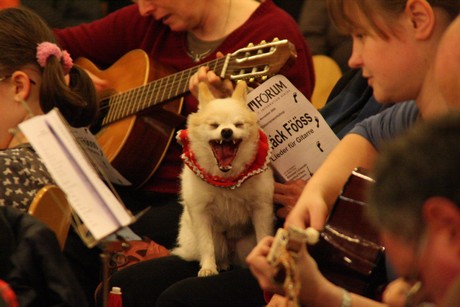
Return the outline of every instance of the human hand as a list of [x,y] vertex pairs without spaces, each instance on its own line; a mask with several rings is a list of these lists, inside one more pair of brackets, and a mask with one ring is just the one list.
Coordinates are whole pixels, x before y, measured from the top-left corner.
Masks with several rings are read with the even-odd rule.
[[106,91],[110,89],[110,85],[108,81],[101,78],[95,75],[89,71],[87,70],[85,70],[93,82],[94,85],[97,93],[101,93]]
[[246,259],[246,263],[247,263],[250,270],[254,276],[258,281],[261,288],[265,291],[273,293],[277,293],[282,294],[283,290],[282,285],[274,282],[274,279],[278,271],[278,270],[269,263],[267,259],[271,246],[275,238],[271,236],[267,236],[260,241],[249,254]]
[[[295,272],[297,281],[300,285],[299,300],[302,304],[308,304],[315,305],[318,298],[323,292],[323,290],[330,291],[330,288],[337,288],[331,283],[321,274],[315,261],[308,253],[306,248],[306,244],[301,244],[299,250],[293,255],[294,263],[291,269]],[[267,260],[267,256],[274,241],[274,237],[265,237],[255,247],[246,258],[246,262],[249,268],[258,281],[261,288],[265,291],[277,294],[285,295],[283,284],[276,280],[280,269],[271,265]],[[278,298],[277,300],[273,302],[273,306],[279,302]]]
[[308,227],[312,227],[318,230],[323,229],[328,215],[329,214],[329,210],[325,200],[320,197],[313,197],[313,195],[304,195],[304,192],[296,204],[289,213],[285,221],[285,227],[292,226],[298,227],[304,229]]
[[393,307],[406,306],[407,299],[407,295],[413,284],[407,281],[403,278],[398,278],[387,285],[382,295],[382,302],[387,304]]
[[[231,96],[233,89],[233,85],[231,81],[227,79],[222,79],[218,76],[208,67],[202,65],[197,71],[190,79],[189,84],[189,89],[194,97],[198,98],[198,86],[200,82],[205,82],[210,90],[214,97],[219,98],[223,98]],[[217,54],[217,58],[223,57],[223,53],[219,52]]]
[[273,295],[266,307],[278,307],[293,306],[293,304],[288,305],[288,298],[285,297],[277,294]]
[[382,297],[382,302],[390,306],[395,307],[399,307],[417,305],[427,299],[426,294],[423,290],[423,288],[418,288],[418,285],[416,285],[416,281],[409,281],[404,278],[398,278],[388,284],[383,292]]
[[274,203],[281,205],[282,207],[276,211],[277,216],[284,219],[289,213],[292,209],[296,203],[301,194],[306,183],[306,181],[301,179],[296,180],[287,182],[288,183],[281,183],[275,182],[274,197]]

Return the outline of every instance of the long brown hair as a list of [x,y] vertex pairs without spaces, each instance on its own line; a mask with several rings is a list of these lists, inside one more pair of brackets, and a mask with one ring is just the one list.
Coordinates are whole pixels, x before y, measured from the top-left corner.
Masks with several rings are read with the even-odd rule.
[[[408,0],[327,0],[329,12],[332,19],[339,30],[344,33],[349,34],[355,29],[360,27],[359,21],[357,19],[356,12],[361,12],[366,19],[364,22],[368,23],[373,30],[379,35],[384,38],[387,38],[387,34],[376,24],[375,20],[376,16],[380,16],[385,20],[391,20],[399,16],[404,10]],[[456,18],[459,13],[460,4],[460,0],[426,0],[433,8],[439,8],[445,11],[452,20]]]
[[37,45],[43,42],[57,43],[52,31],[47,25],[36,13],[24,8],[9,8],[0,10],[0,76],[11,75],[14,71],[33,66],[41,73],[42,79],[39,96],[41,109],[46,113],[56,106],[71,125],[77,127],[90,125],[95,118],[98,109],[96,93],[93,83],[87,74],[81,69],[74,65],[70,71],[70,85],[66,84],[64,68],[60,60],[54,56],[49,56],[43,68],[37,62]]

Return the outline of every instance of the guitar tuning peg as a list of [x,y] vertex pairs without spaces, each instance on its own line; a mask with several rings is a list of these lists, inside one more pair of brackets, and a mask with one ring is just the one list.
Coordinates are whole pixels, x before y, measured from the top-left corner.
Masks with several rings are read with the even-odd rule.
[[248,83],[253,83],[255,80],[255,78],[250,78],[248,81]]
[[262,82],[263,81],[265,81],[269,78],[265,75],[261,77]]
[[278,39],[280,38],[276,37],[274,38],[273,38],[272,42],[276,42],[280,40]]
[[262,40],[260,43],[262,46],[262,44],[266,44],[266,40]]
[[246,46],[249,47],[253,47],[255,45],[252,43],[250,43]]

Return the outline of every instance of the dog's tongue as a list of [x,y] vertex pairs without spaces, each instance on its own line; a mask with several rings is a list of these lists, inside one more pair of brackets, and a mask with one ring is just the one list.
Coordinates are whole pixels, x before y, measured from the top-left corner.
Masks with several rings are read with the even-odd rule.
[[223,144],[219,144],[215,142],[212,145],[213,152],[218,164],[219,168],[223,171],[228,171],[232,168],[232,163],[236,155],[238,149],[238,145],[233,144],[233,142],[229,141],[225,141],[221,143]]

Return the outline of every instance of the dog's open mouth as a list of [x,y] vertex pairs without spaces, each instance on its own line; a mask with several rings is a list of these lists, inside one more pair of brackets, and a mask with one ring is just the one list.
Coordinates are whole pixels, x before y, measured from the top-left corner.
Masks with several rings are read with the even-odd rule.
[[231,170],[233,162],[236,156],[241,140],[235,139],[230,140],[218,140],[210,141],[210,145],[219,168],[222,172],[226,172]]

